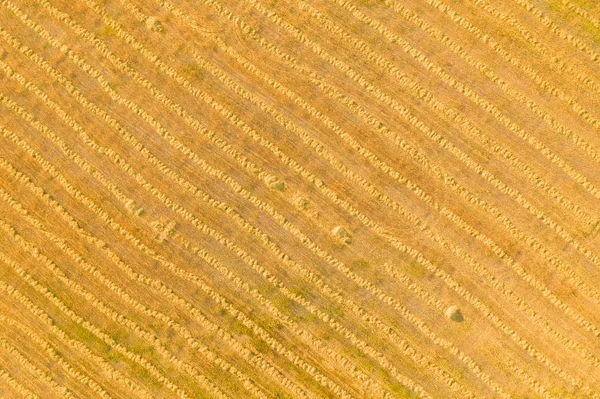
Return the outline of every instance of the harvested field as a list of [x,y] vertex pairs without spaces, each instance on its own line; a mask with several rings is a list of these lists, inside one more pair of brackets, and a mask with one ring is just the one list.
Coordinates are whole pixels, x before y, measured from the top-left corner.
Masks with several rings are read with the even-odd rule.
[[329,0],[146,0],[0,0],[0,398],[456,398],[600,398],[600,5],[590,0]]

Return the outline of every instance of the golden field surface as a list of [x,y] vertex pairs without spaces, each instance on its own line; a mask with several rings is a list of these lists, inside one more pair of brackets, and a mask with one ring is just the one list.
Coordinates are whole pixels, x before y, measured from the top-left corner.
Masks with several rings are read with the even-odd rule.
[[0,398],[457,398],[600,398],[600,3],[588,0],[29,0],[0,0]]

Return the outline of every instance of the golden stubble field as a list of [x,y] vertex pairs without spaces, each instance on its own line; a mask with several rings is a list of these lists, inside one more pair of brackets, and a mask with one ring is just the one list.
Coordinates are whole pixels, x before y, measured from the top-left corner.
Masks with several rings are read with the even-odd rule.
[[237,0],[0,0],[0,398],[600,398],[600,6],[591,0],[376,0]]

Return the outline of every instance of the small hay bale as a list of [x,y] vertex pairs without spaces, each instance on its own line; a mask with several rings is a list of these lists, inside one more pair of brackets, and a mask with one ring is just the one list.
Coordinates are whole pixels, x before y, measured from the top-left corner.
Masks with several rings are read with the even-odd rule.
[[266,176],[265,180],[269,188],[273,190],[280,191],[284,191],[285,189],[285,183],[276,176],[272,175],[271,175],[267,177]]
[[298,208],[299,208],[302,210],[307,210],[309,206],[310,201],[306,198],[301,196],[301,195],[296,194],[294,197],[294,202]]
[[351,244],[352,240],[351,236],[350,235],[345,229],[340,226],[335,226],[332,230],[332,234],[337,238],[347,244]]
[[460,310],[457,306],[453,305],[452,304],[445,312],[445,316],[454,321],[459,322],[463,322],[464,318]]
[[168,239],[173,233],[176,226],[176,222],[172,220],[168,220],[163,222],[155,221],[151,222],[150,224],[153,229],[156,233],[155,238],[157,241],[162,242]]
[[164,32],[164,28],[161,21],[159,20],[155,17],[149,17],[146,21],[146,27],[150,30],[154,32]]
[[320,215],[310,199],[311,198],[304,196],[302,193],[298,192],[293,195],[293,201],[296,208],[314,218],[319,219]]
[[130,199],[125,204],[127,209],[131,212],[139,216],[141,216],[144,212],[143,208],[140,206],[134,201]]

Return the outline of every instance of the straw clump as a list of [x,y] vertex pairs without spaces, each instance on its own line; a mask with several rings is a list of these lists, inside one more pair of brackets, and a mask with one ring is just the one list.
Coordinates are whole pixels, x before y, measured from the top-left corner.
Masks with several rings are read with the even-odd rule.
[[347,244],[351,244],[352,242],[352,238],[350,234],[342,227],[341,226],[337,226],[332,229],[332,234],[338,239]]
[[150,30],[154,32],[164,32],[164,27],[161,21],[159,20],[155,17],[149,17],[146,21],[146,27]]
[[460,310],[457,306],[453,305],[448,308],[445,313],[445,316],[454,321],[459,322],[463,322],[464,318]]

